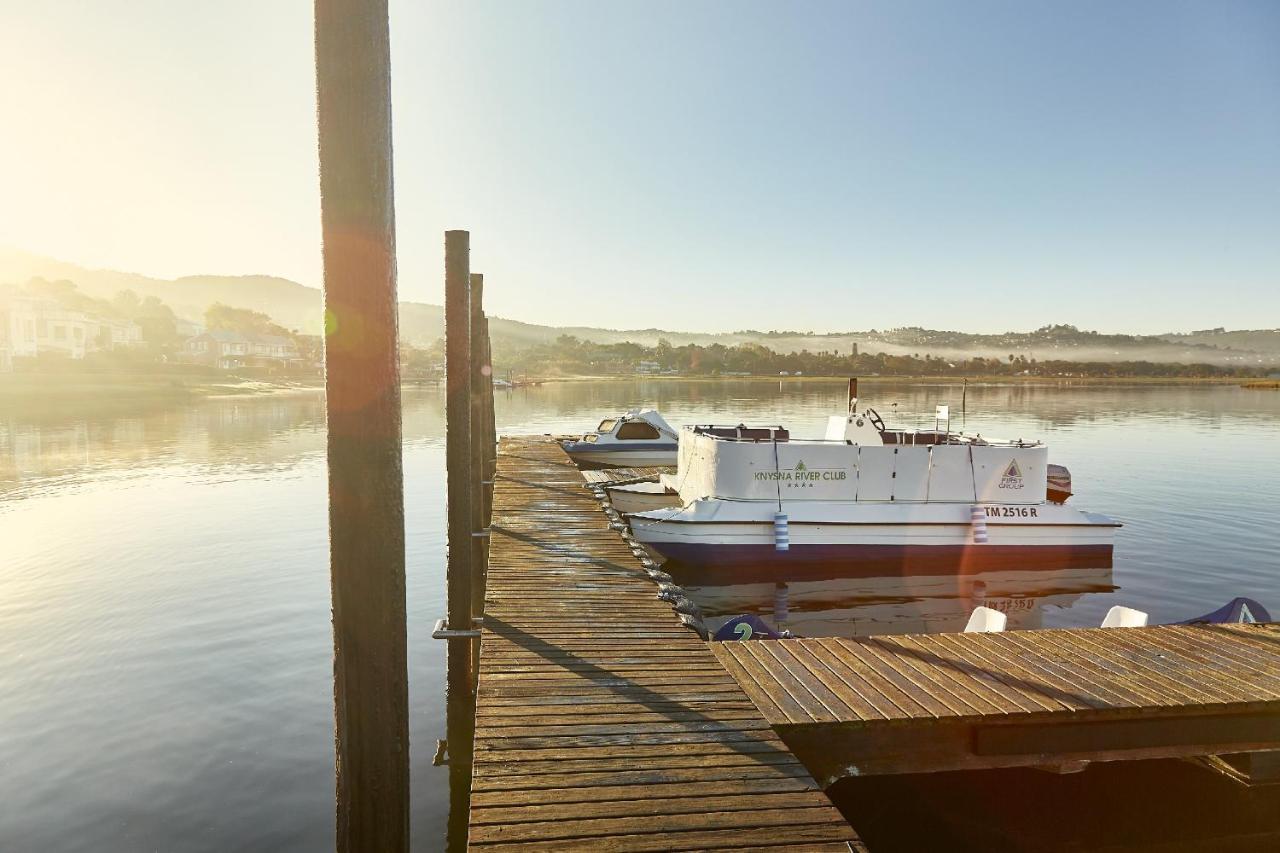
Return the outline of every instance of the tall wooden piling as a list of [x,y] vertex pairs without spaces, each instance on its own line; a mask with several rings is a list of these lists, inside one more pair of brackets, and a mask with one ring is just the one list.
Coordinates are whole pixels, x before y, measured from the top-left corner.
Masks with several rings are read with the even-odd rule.
[[[469,233],[465,231],[448,231],[445,236],[446,415],[448,550],[447,575],[449,628],[456,631],[471,630],[473,619],[472,580],[472,553],[474,522],[471,508],[474,478],[471,453],[472,434],[471,419],[472,396],[470,326]],[[474,721],[474,695],[472,643],[464,638],[448,639],[447,670],[447,734],[450,771],[451,811],[448,845],[450,850],[463,850],[466,844],[465,816],[468,810]]]
[[323,245],[331,576],[333,621],[336,773],[336,850],[406,851],[409,847],[409,766],[404,525],[391,134],[387,0],[316,0],[314,10]]
[[[489,370],[483,393],[484,408],[482,425],[483,433],[483,469],[486,486],[482,492],[483,498],[483,521],[486,528],[491,524],[494,481],[496,477],[497,453],[496,418],[494,404],[492,349],[487,316],[482,312],[480,322],[480,332],[483,343],[483,366]],[[486,556],[490,542],[486,539]]]
[[[481,333],[484,276],[479,273],[470,273],[469,321],[470,419],[470,447],[469,484],[471,491],[469,504],[472,530],[471,557],[471,592],[473,617],[482,615],[484,610],[484,582],[487,550],[485,540],[484,500],[486,459],[484,416],[484,386],[488,379],[484,370],[484,343]],[[480,641],[478,636],[472,643],[473,677],[480,650]]]

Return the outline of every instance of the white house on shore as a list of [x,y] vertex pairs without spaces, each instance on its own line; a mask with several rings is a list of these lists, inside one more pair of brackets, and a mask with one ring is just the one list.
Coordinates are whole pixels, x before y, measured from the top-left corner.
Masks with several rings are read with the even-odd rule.
[[29,294],[10,288],[0,289],[0,370],[12,370],[15,359],[54,355],[78,360],[96,351],[138,346],[143,343],[141,327],[133,321],[97,316],[65,308],[52,299]]
[[183,354],[188,360],[199,363],[209,364],[222,369],[231,369],[253,365],[293,366],[301,362],[301,356],[294,340],[284,336],[238,332],[225,330],[210,330],[189,339],[184,343]]

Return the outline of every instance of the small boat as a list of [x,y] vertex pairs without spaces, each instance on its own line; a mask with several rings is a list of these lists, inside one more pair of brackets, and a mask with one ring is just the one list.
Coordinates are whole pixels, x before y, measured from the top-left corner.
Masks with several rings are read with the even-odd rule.
[[597,468],[671,466],[677,463],[678,435],[656,410],[651,409],[637,410],[603,420],[593,432],[584,434],[581,438],[562,442],[562,447],[572,460],[581,467]]
[[604,487],[612,504],[618,512],[626,515],[681,506],[681,501],[678,490],[671,481],[670,475],[662,475],[657,482],[650,481],[609,485]]
[[1244,597],[1238,597],[1233,599],[1224,606],[1204,615],[1175,624],[1200,624],[1204,623],[1219,624],[1246,624],[1271,622],[1272,618],[1266,608],[1260,603],[1250,598]]
[[852,397],[848,415],[831,417],[823,440],[795,440],[784,427],[686,426],[679,434],[678,474],[680,508],[637,513],[629,519],[637,541],[679,565],[749,570],[825,564],[892,567],[1051,568],[1110,563],[1117,520],[1071,508],[1062,503],[1070,493],[1069,474],[1061,468],[1051,489],[1047,447],[1039,442],[994,439],[943,430],[889,430],[873,408],[860,413]]

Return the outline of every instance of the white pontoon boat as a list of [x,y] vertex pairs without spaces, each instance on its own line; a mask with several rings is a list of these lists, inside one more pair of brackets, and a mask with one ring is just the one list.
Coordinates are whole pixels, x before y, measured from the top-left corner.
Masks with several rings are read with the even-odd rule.
[[594,431],[583,435],[581,439],[562,442],[565,452],[580,466],[593,468],[664,466],[676,465],[678,435],[656,410],[631,410],[621,416],[604,419]]
[[1066,470],[1048,463],[1048,449],[1042,443],[993,439],[941,430],[888,430],[873,409],[859,414],[852,398],[848,416],[832,416],[823,440],[796,440],[783,428],[692,426],[681,429],[677,476],[679,507],[638,513],[629,518],[635,537],[646,546],[681,565],[696,567],[751,568],[849,563],[921,571],[931,567],[978,568],[1052,568],[1110,563],[1118,521],[1065,506],[1071,487]]

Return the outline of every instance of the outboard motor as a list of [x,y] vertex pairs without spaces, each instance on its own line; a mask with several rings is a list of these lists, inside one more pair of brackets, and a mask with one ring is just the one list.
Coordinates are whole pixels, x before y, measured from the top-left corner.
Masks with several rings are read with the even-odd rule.
[[713,636],[713,641],[728,641],[758,639],[773,639],[788,638],[793,635],[788,631],[776,631],[761,618],[753,614],[744,614],[731,619],[719,628]]
[[1050,463],[1047,467],[1047,499],[1053,503],[1064,504],[1072,494],[1070,471],[1066,467]]

